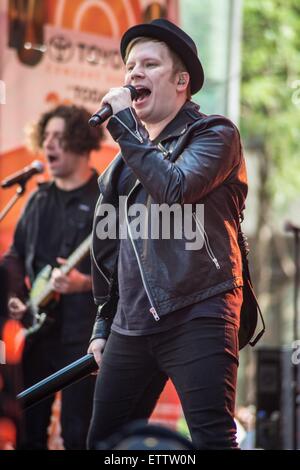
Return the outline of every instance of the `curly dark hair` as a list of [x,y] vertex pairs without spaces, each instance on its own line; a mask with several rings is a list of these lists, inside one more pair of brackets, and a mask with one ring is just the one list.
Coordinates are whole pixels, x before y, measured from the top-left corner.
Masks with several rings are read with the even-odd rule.
[[37,124],[37,142],[39,147],[42,148],[44,137],[45,129],[49,120],[55,117],[63,118],[65,122],[65,129],[63,139],[63,146],[64,150],[72,152],[79,155],[89,153],[93,150],[98,150],[100,147],[100,141],[103,137],[103,132],[101,128],[93,128],[89,126],[88,121],[92,115],[83,107],[78,107],[74,105],[69,106],[65,105],[60,105],[48,112],[43,114]]

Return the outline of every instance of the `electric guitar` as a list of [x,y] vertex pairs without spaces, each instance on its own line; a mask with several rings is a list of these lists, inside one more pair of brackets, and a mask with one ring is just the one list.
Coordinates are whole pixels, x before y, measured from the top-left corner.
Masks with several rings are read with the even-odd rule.
[[[26,340],[31,339],[32,336],[39,332],[46,331],[55,323],[55,316],[52,315],[53,307],[57,302],[60,296],[53,288],[50,281],[53,268],[51,265],[47,265],[38,274],[32,286],[27,304],[28,310],[30,312],[31,324],[26,331]],[[90,234],[77,248],[60,268],[61,272],[66,275],[84,259],[89,254],[92,238],[92,234]]]

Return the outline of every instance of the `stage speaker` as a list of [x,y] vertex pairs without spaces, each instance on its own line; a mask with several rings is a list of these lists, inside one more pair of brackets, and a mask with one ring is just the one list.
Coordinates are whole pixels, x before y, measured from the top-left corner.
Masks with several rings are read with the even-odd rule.
[[256,379],[256,447],[264,449],[300,449],[300,430],[299,407],[296,407],[297,399],[300,395],[300,367],[293,364],[292,359],[293,349],[285,347],[275,348],[261,348],[256,351],[257,366]]

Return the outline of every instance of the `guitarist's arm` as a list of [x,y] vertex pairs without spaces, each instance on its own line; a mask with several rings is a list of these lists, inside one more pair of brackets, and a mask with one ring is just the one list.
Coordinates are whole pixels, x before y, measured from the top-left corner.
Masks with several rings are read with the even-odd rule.
[[2,265],[4,265],[8,274],[9,291],[8,294],[8,309],[10,317],[17,320],[22,320],[27,311],[27,307],[25,303],[28,296],[28,290],[25,281],[25,265],[23,257],[18,252],[15,241],[14,244],[10,247],[8,251],[4,256]]
[[24,316],[27,311],[27,306],[17,297],[10,297],[8,303],[8,308],[10,317],[16,320],[22,320]]
[[17,297],[24,302],[28,296],[28,291],[27,287],[25,283],[25,277],[26,277],[24,260],[19,254],[14,244],[9,248],[8,252],[4,255],[2,263],[6,270],[8,274],[9,288],[9,292],[8,297]]
[[23,317],[27,310],[25,303],[27,301],[29,291],[26,285],[25,279],[27,275],[25,265],[25,258],[30,254],[26,252],[26,240],[28,235],[27,232],[29,225],[29,220],[32,216],[32,212],[34,208],[37,192],[35,190],[30,196],[17,223],[12,244],[8,250],[4,255],[1,263],[5,268],[8,274],[9,287],[9,291],[8,295],[9,301],[8,305],[9,311],[12,317],[19,319]]
[[31,197],[26,205],[18,222],[14,233],[13,242],[9,249],[4,255],[1,264],[3,264],[8,273],[9,289],[9,293],[8,297],[20,298],[24,303],[28,297],[28,289],[25,283],[26,273],[25,265],[26,251],[26,242],[28,221],[30,214],[31,203],[34,197]]
[[9,291],[8,294],[8,309],[10,317],[16,320],[22,320],[27,311],[27,307],[24,302],[28,296],[28,290],[25,283],[25,266],[23,258],[18,252],[15,241],[14,243],[5,255],[2,263],[5,267],[8,274]]

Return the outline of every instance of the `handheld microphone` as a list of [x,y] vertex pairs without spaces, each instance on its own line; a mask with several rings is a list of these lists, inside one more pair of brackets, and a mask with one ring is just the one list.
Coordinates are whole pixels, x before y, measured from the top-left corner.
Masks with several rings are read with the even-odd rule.
[[32,163],[21,170],[4,179],[1,183],[1,187],[4,188],[8,188],[14,184],[18,184],[22,185],[23,184],[34,175],[36,174],[43,173],[44,171],[44,164],[38,160],[36,160],[32,162]]
[[[89,124],[91,127],[95,127],[100,125],[113,115],[113,111],[111,106],[109,105],[111,104],[106,104],[103,106],[94,114],[92,116],[89,120]],[[138,96],[138,92],[136,88],[134,86],[130,85],[125,85],[124,88],[128,88],[130,92],[132,100],[136,99]]]

